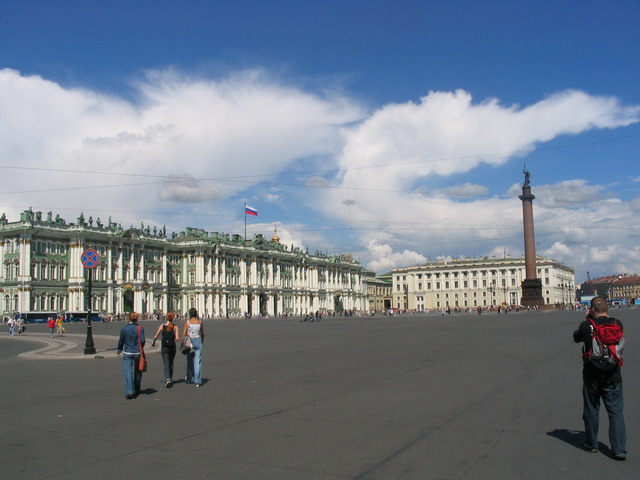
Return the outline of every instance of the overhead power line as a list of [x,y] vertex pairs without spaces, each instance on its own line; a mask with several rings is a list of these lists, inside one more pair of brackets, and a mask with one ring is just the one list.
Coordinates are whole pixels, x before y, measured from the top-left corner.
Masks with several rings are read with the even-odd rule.
[[[246,179],[270,178],[297,175],[318,175],[332,173],[396,167],[478,158],[484,158],[510,156],[531,152],[530,148],[504,152],[498,152],[460,156],[435,158],[405,162],[400,162],[344,168],[338,168],[319,170],[282,172],[278,173],[242,175],[219,177],[195,177],[187,175],[153,174],[91,170],[67,169],[10,165],[0,165],[0,169],[48,172],[52,173],[112,176],[125,177],[163,179],[159,182],[110,185],[97,185],[78,187],[66,187],[28,191],[1,192],[5,194],[38,193],[101,188],[111,188],[160,184],[170,181],[175,182],[211,182],[234,183],[251,185],[258,184],[269,186],[282,187],[328,189],[351,191],[366,191],[415,194],[425,196],[425,194],[409,190],[402,190],[326,185],[322,185],[306,183],[289,183],[260,181],[256,180],[252,181]],[[640,133],[630,135],[614,137],[597,141],[550,146],[537,146],[535,150],[550,150],[572,148],[584,146],[592,146],[631,138],[640,137]],[[463,198],[495,198],[490,195],[465,195],[440,192],[428,193],[428,196]]]

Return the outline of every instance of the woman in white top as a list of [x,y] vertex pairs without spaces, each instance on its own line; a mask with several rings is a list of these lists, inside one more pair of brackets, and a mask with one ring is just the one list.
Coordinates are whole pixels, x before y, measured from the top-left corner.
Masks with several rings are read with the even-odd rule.
[[194,308],[189,309],[189,318],[185,324],[183,332],[183,337],[187,336],[190,338],[193,348],[192,352],[187,354],[187,364],[186,379],[187,383],[195,383],[196,388],[202,385],[201,363],[202,365],[202,347],[204,340],[204,326],[202,322],[198,317],[198,311]]

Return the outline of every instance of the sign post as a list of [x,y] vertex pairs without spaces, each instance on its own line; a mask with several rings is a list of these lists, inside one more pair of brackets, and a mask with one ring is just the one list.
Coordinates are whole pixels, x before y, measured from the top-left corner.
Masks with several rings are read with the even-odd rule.
[[92,249],[87,249],[83,251],[81,258],[82,265],[88,270],[88,294],[87,333],[84,354],[95,354],[96,350],[94,344],[92,333],[91,311],[92,305],[92,276],[93,269],[98,265],[99,259],[98,253]]

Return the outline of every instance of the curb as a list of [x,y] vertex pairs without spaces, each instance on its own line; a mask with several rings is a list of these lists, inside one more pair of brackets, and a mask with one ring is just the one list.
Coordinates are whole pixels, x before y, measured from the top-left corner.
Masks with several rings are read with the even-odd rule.
[[[20,336],[1,336],[0,340],[6,340],[24,342],[33,342],[44,343],[46,346],[31,351],[18,354],[18,357],[33,360],[69,360],[92,359],[115,358],[119,357],[116,352],[116,348],[119,337],[110,335],[93,335],[94,345],[96,352],[93,354],[84,354],[85,340],[87,335],[77,334],[68,334],[62,337],[52,337],[48,334],[36,334],[24,334]],[[145,347],[145,354],[152,354],[161,352],[159,346],[153,347]]]

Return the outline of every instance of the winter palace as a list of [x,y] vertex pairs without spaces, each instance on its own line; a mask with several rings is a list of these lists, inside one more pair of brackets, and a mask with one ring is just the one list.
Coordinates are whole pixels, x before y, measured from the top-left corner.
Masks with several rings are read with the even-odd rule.
[[[282,246],[276,233],[270,241],[258,233],[249,240],[240,235],[213,232],[192,228],[168,235],[165,228],[145,227],[125,229],[110,220],[104,225],[101,220],[85,219],[82,213],[73,224],[50,213],[44,214],[30,210],[23,211],[18,221],[9,222],[4,213],[0,218],[0,254],[3,264],[0,274],[1,307],[4,316],[23,314],[52,314],[86,312],[89,274],[91,270],[91,312],[110,316],[132,311],[148,314],[172,311],[183,313],[195,306],[204,318],[249,315],[275,316],[286,314],[298,315],[315,312],[340,312],[344,310],[366,310],[368,306],[362,266],[348,255],[331,256],[320,252],[312,254],[299,248]],[[84,266],[80,257],[89,249],[98,253],[98,264],[90,270]]]

